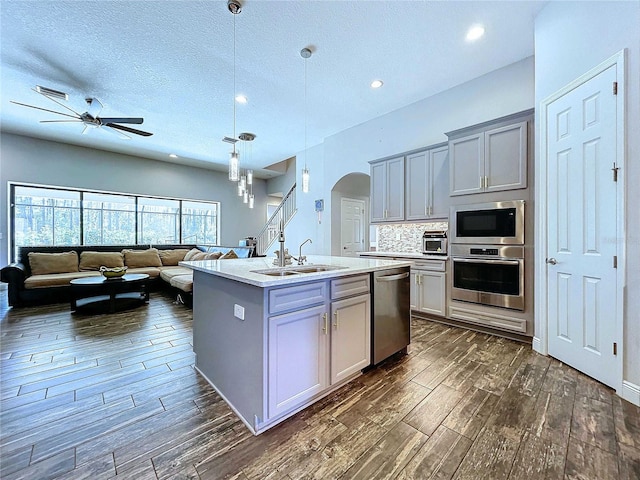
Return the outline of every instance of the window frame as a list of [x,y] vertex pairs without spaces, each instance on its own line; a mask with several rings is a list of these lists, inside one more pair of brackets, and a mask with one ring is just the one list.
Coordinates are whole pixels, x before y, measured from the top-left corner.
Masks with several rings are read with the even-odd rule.
[[142,194],[90,189],[66,187],[50,185],[19,182],[8,182],[9,206],[8,212],[9,218],[9,258],[11,262],[17,261],[16,254],[16,189],[20,187],[63,191],[79,193],[80,197],[79,221],[80,235],[80,246],[85,246],[84,209],[84,195],[88,193],[129,197],[133,197],[135,206],[134,212],[134,233],[135,245],[146,245],[146,243],[140,243],[139,230],[139,198],[161,200],[178,201],[178,228],[181,244],[183,231],[183,202],[187,202],[211,205],[215,213],[215,233],[216,243],[219,243],[220,235],[220,224],[221,202],[216,200],[204,200],[198,199],[148,195]]

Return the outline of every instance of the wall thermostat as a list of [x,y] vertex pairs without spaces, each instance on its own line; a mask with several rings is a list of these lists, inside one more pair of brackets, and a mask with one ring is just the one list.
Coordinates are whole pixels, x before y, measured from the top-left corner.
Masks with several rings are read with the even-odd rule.
[[315,211],[318,212],[322,212],[324,209],[324,202],[321,198],[320,200],[315,200]]

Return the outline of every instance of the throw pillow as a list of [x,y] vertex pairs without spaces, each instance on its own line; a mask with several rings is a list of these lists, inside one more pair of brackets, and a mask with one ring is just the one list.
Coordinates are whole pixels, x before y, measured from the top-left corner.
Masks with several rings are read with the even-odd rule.
[[207,254],[204,252],[200,252],[196,253],[191,257],[189,261],[197,261],[203,260],[207,259],[205,258]]
[[101,266],[104,266],[109,268],[118,267],[124,267],[124,258],[121,252],[107,252],[85,251],[80,253],[80,260],[79,271],[98,271]]
[[50,253],[28,252],[28,259],[32,275],[64,273],[78,272],[78,256],[76,251],[71,251],[60,253]]
[[220,257],[220,260],[225,259],[235,259],[239,258],[238,256],[233,249],[223,255],[224,256]]
[[206,254],[204,259],[207,260],[215,260],[219,259],[222,255],[222,253],[220,252],[212,252]]
[[177,266],[180,261],[183,261],[185,256],[189,251],[188,249],[165,249],[158,252],[160,258],[163,266]]
[[202,251],[196,248],[194,248],[187,252],[183,260],[186,261],[192,261],[192,257],[196,255],[196,254],[203,253]]
[[157,267],[162,266],[162,262],[159,256],[157,248],[150,248],[146,250],[136,250],[126,249],[122,251],[125,263],[127,267],[132,268]]

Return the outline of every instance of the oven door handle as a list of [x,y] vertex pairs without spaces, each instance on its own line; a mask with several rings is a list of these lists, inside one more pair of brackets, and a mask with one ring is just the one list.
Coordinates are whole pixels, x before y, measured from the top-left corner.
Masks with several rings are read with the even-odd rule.
[[453,262],[470,263],[484,263],[498,265],[518,265],[521,261],[521,259],[509,260],[483,259],[485,258],[474,259],[462,258],[452,258]]

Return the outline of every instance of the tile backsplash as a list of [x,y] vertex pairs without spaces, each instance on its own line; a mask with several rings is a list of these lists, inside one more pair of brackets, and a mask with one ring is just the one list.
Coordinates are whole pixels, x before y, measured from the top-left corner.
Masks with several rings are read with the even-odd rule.
[[425,230],[448,230],[448,222],[431,222],[427,223],[412,223],[400,224],[376,225],[377,234],[376,232],[377,243],[376,250],[383,252],[395,252],[420,253],[422,248],[422,237]]

